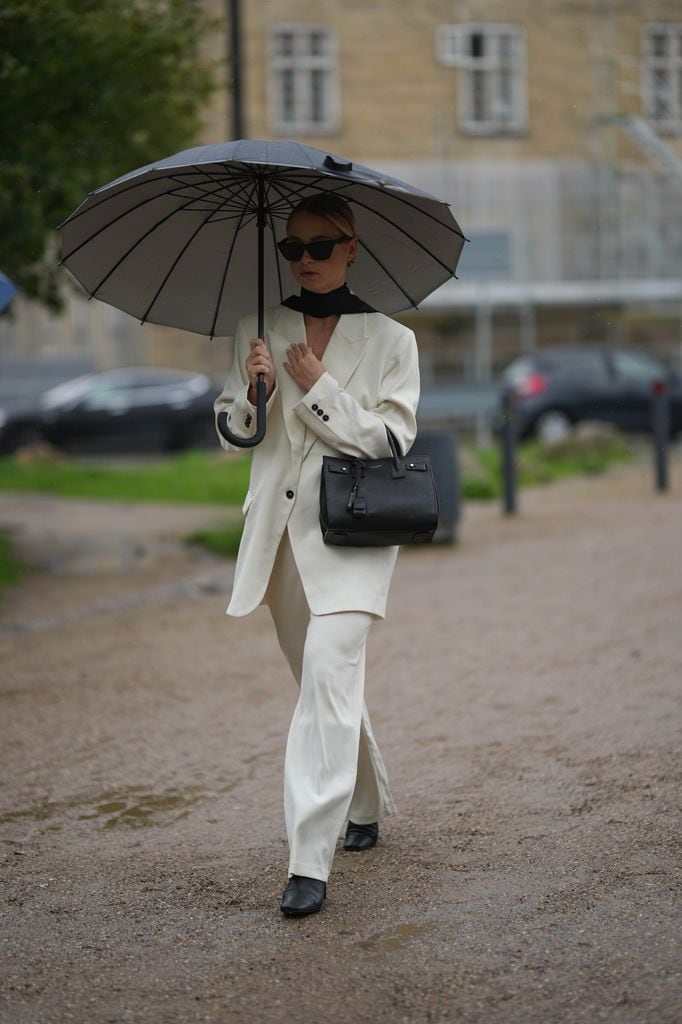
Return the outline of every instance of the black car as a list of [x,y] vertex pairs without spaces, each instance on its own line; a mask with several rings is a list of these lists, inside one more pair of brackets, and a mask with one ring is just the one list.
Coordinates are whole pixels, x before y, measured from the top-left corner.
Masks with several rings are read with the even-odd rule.
[[0,408],[0,453],[10,453],[32,442],[46,441],[66,451],[101,452],[108,451],[171,450],[218,445],[214,426],[213,403],[220,390],[206,375],[176,370],[149,368],[130,368],[86,375],[55,386],[41,395],[36,409],[5,414]]
[[672,436],[682,433],[682,378],[648,353],[632,349],[594,346],[545,348],[535,354],[520,356],[507,367],[502,376],[503,388],[511,389],[515,404],[519,437],[525,439],[532,437],[547,441],[559,440],[581,421],[603,421],[629,432],[651,432],[652,392],[655,382],[664,382],[670,395],[671,431]]

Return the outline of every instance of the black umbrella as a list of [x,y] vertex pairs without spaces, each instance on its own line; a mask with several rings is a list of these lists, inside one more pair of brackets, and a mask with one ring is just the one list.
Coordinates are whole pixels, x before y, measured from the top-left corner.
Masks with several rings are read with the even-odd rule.
[[[283,260],[275,244],[285,236],[287,217],[298,201],[312,194],[331,191],[352,203],[359,238],[358,257],[348,274],[348,285],[373,307],[388,314],[411,308],[453,275],[465,239],[446,202],[382,173],[297,143],[244,140],[193,148],[133,171],[94,191],[62,225],[62,262],[90,294],[145,321],[212,335],[230,335],[242,314],[258,309],[258,337],[264,336],[264,306],[281,302],[289,290],[283,283]],[[253,447],[265,433],[265,385],[259,379],[256,434],[247,439],[234,436],[224,423],[218,425],[225,437],[239,447]]]

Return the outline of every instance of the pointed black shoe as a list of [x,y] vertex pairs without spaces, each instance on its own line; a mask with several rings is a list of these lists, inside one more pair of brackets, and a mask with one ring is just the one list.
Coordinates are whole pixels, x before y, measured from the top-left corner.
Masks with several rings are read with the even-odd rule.
[[377,842],[379,833],[378,823],[376,822],[369,824],[358,824],[349,820],[345,839],[343,847],[344,850],[359,851],[367,850],[375,846]]
[[292,875],[285,889],[281,904],[282,913],[292,916],[301,916],[319,911],[326,896],[326,883],[320,880],[303,876]]

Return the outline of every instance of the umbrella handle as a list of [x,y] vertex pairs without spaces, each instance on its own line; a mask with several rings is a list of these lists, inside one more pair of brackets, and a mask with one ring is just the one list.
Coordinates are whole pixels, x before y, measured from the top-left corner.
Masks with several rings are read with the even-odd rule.
[[227,412],[223,411],[218,414],[217,419],[218,430],[224,439],[234,446],[241,448],[251,448],[259,444],[264,439],[266,428],[266,412],[265,381],[264,374],[260,373],[257,378],[256,389],[256,432],[250,437],[243,437],[233,434],[227,426]]

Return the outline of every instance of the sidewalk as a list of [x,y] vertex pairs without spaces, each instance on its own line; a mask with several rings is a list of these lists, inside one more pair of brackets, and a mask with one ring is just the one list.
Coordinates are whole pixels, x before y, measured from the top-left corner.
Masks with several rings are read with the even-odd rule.
[[603,478],[574,480],[522,493],[518,520],[504,520],[496,505],[467,505],[458,548],[401,552],[387,617],[370,638],[367,698],[400,813],[385,822],[378,847],[364,855],[337,852],[323,913],[300,921],[282,918],[278,909],[288,863],[281,802],[283,752],[295,694],[264,608],[242,621],[224,617],[230,568],[207,557],[198,564],[179,552],[126,566],[29,576],[0,613],[0,693],[3,727],[3,787],[0,836],[4,860],[0,1019],[5,1024],[192,1024],[203,1021],[255,1024],[385,1024],[460,1021],[476,1024],[678,1023],[680,1004],[680,697],[682,693],[682,465],[674,465],[671,495],[654,495],[649,465],[624,467]]

